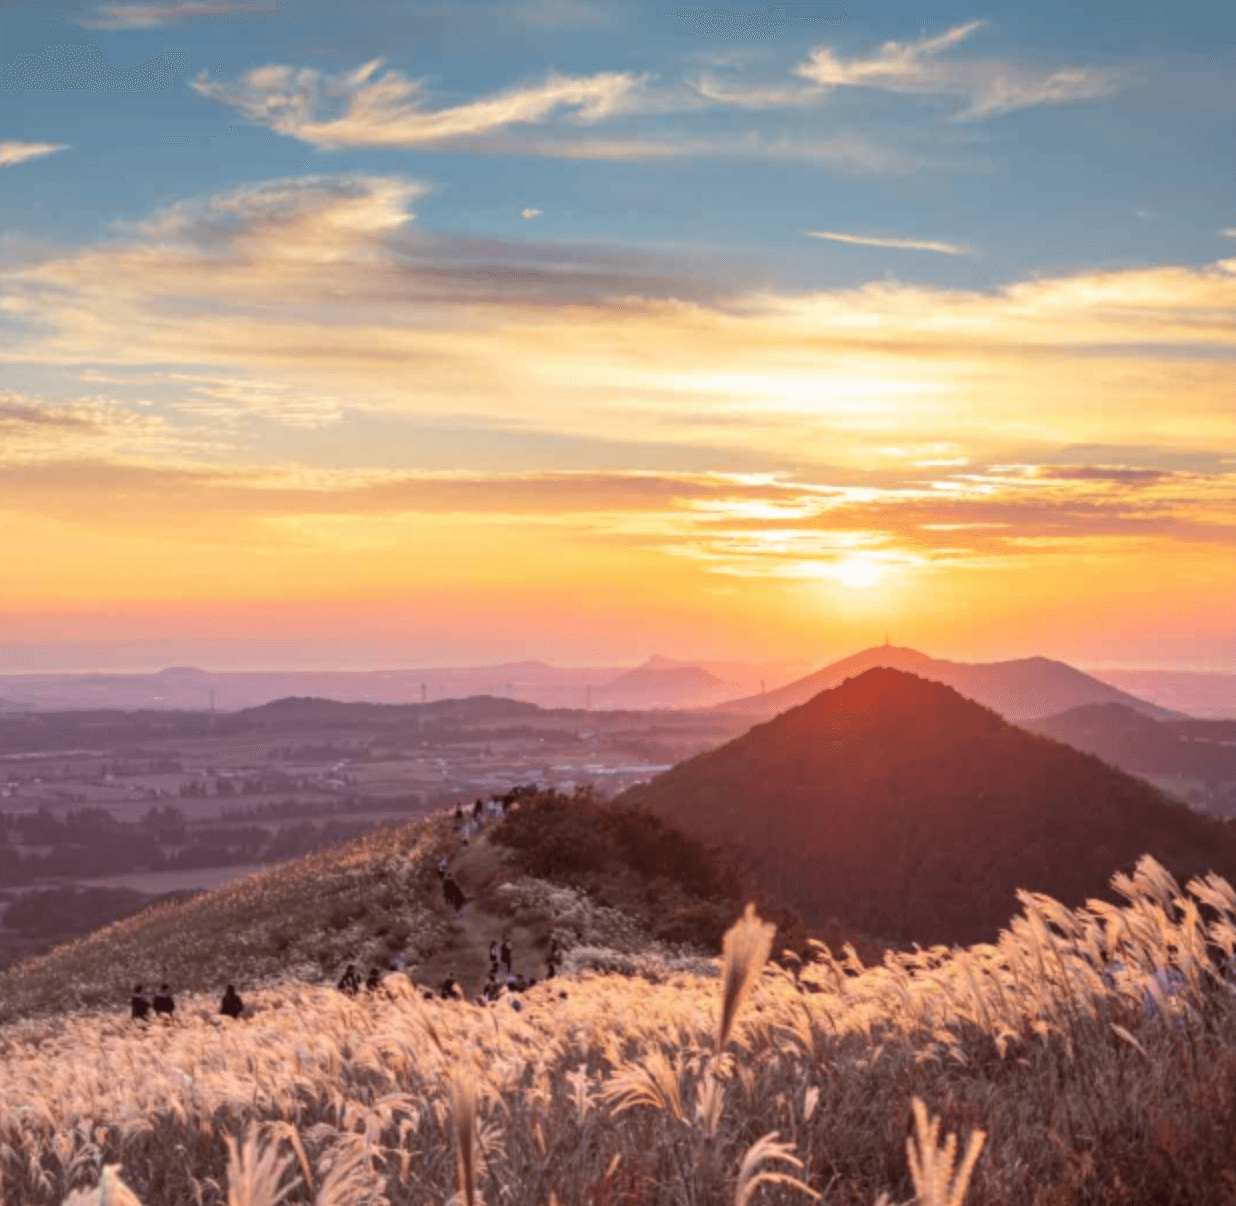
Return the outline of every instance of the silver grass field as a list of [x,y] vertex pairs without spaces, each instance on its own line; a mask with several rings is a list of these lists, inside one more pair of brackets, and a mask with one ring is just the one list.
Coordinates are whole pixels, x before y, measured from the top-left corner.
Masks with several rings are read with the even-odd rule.
[[[1022,911],[993,945],[887,954],[882,965],[864,968],[850,949],[838,960],[824,947],[796,974],[768,961],[773,931],[751,909],[729,932],[714,975],[672,974],[657,984],[640,977],[580,972],[531,989],[521,1004],[427,1000],[403,975],[390,974],[379,998],[352,1000],[327,987],[286,985],[248,994],[253,1016],[232,1024],[216,1016],[214,996],[184,998],[174,1025],[141,1027],[112,1011],[19,1022],[0,1029],[0,1200],[7,1206],[244,1206],[430,1203],[580,1206],[794,1202],[1042,1205],[1075,1202],[1219,1202],[1236,1200],[1231,1138],[1236,1109],[1236,997],[1219,969],[1236,948],[1236,892],[1215,876],[1180,887],[1149,857],[1132,875],[1112,879],[1123,906],[1094,901],[1074,911],[1045,896],[1021,893]],[[1185,975],[1179,992],[1165,997],[1153,974],[1172,965]]]

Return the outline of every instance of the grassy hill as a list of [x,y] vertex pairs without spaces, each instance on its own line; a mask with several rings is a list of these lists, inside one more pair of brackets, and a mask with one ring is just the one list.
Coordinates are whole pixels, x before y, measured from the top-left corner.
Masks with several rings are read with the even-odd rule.
[[[133,985],[169,982],[179,992],[220,992],[225,984],[334,983],[346,963],[383,968],[400,952],[417,981],[436,985],[449,973],[474,992],[487,976],[489,942],[510,931],[519,972],[543,976],[545,955],[552,937],[580,963],[613,963],[618,956],[716,954],[723,931],[741,912],[742,885],[718,854],[650,815],[609,809],[583,791],[570,798],[552,793],[525,795],[518,808],[464,845],[449,814],[381,831],[185,901],[160,905],[11,968],[0,976],[0,1023],[52,1011],[124,1007]],[[458,917],[446,906],[435,865],[442,856],[470,900]],[[805,937],[792,915],[772,909],[781,924],[778,944],[804,949]],[[835,929],[823,935],[839,947],[852,937]],[[863,951],[877,958],[881,948],[867,944]]]
[[847,925],[902,941],[967,942],[992,939],[1014,909],[1016,888],[1046,892],[1072,906],[1101,893],[1116,870],[1130,871],[1139,856],[1151,853],[1178,876],[1214,871],[1236,878],[1236,834],[1223,824],[1193,813],[1149,785],[1056,741],[1029,733],[942,684],[894,669],[872,668],[709,753],[704,753],[620,797],[619,802],[644,807],[699,838],[744,850],[757,882],[778,893],[810,926],[834,915]]

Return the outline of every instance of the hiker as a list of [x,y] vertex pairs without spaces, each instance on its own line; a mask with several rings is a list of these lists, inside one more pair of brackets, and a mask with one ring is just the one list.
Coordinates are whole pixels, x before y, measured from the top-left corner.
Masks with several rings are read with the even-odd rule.
[[441,997],[444,999],[456,999],[458,986],[456,981],[452,976],[448,976],[443,982],[441,990]]
[[483,804],[482,800],[478,798],[475,802],[473,810],[473,818],[480,821],[483,811]]
[[443,888],[446,901],[452,908],[457,916],[466,902],[466,898],[460,887],[451,876],[444,880]]
[[169,985],[165,983],[160,986],[159,992],[154,996],[152,1004],[155,1015],[165,1016],[170,1020],[174,1012],[175,1006]]
[[489,958],[490,962],[489,971],[489,975],[491,979],[496,979],[499,968],[499,942],[495,939],[491,944],[489,950]]
[[337,986],[339,990],[350,996],[356,996],[361,986],[361,981],[354,965],[349,962]]
[[499,958],[502,969],[504,975],[510,976],[512,969],[512,953],[509,939],[509,935],[504,933],[499,953]]
[[244,1009],[243,1001],[232,984],[228,984],[220,1006],[220,1014],[233,1019],[239,1019]]
[[455,817],[456,829],[458,829],[462,826],[464,819],[463,807],[461,802],[456,804]]
[[381,976],[376,966],[371,968],[365,983],[365,988],[367,992],[372,993],[376,992],[381,986]]
[[142,984],[137,984],[134,989],[131,1001],[131,1018],[135,1021],[147,1021],[151,1006],[151,1002],[144,992]]

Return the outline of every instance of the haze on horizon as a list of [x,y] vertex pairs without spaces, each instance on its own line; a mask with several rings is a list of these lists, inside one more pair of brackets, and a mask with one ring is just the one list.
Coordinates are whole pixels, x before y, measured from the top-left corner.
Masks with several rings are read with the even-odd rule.
[[324,0],[71,0],[0,10],[0,671],[448,666],[540,659],[559,665],[634,665],[649,656],[826,662],[883,640],[967,662],[1043,655],[1087,666],[1236,670],[1236,408],[1231,377],[1236,341],[1236,9],[1095,0],[925,10],[907,3],[700,8],[562,0],[358,1],[342,10]]

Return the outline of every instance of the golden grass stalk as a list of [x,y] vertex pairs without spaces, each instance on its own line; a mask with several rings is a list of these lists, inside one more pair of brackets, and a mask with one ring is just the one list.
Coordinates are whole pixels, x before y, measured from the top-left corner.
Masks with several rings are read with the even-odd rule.
[[228,1206],[278,1206],[299,1184],[299,1176],[286,1180],[294,1162],[294,1156],[279,1153],[277,1140],[263,1139],[260,1143],[255,1128],[251,1126],[240,1146],[232,1135],[226,1136],[228,1155]]
[[726,933],[723,940],[722,959],[722,1005],[716,1039],[716,1052],[720,1053],[728,1042],[739,1008],[768,960],[776,930],[774,925],[760,921],[756,915],[754,904],[748,903],[743,916]]
[[778,1132],[774,1131],[762,1136],[748,1150],[740,1166],[735,1193],[734,1206],[747,1206],[756,1189],[762,1184],[769,1183],[781,1184],[801,1191],[818,1201],[822,1196],[796,1177],[788,1173],[765,1170],[759,1170],[761,1165],[771,1161],[782,1161],[801,1170],[804,1164],[795,1154],[791,1145],[777,1142]]
[[102,1170],[98,1186],[90,1190],[79,1190],[72,1193],[64,1200],[63,1206],[142,1206],[141,1202],[120,1177],[120,1165],[107,1165]]
[[971,1134],[965,1155],[960,1166],[954,1171],[957,1143],[957,1135],[949,1134],[943,1147],[937,1145],[941,1122],[939,1118],[930,1118],[923,1102],[916,1097],[911,1101],[916,1121],[916,1136],[907,1140],[907,1154],[919,1206],[961,1206],[966,1195],[970,1177],[986,1137],[985,1131],[977,1131]]
[[462,1071],[455,1071],[451,1078],[451,1116],[456,1139],[459,1192],[465,1206],[475,1206],[477,1191],[477,1126],[478,1102],[475,1084],[471,1076]]

